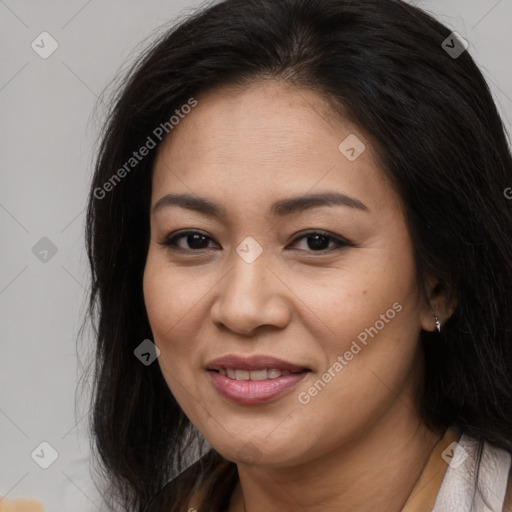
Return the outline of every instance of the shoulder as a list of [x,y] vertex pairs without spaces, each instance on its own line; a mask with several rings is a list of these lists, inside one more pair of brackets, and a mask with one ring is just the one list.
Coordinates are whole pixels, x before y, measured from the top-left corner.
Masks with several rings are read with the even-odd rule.
[[512,497],[511,470],[512,457],[510,452],[486,441],[477,439],[465,434],[463,434],[453,450],[436,500],[433,512],[440,512],[446,510],[473,510],[472,506],[487,508],[485,504],[492,504],[492,510],[496,512],[512,512],[510,501]]
[[[478,475],[482,477],[481,482],[476,490],[478,495],[480,495],[482,503],[495,503],[495,510],[502,512],[512,512],[512,453],[485,440],[483,444],[482,457]],[[477,446],[476,440],[472,439],[475,447]],[[466,437],[467,441],[472,438]]]
[[484,469],[487,473],[490,480],[487,485],[490,487],[494,486],[493,492],[494,496],[500,497],[500,505],[502,504],[501,512],[512,512],[512,453],[487,442],[486,441],[484,449],[484,454],[487,450],[488,458],[488,464]]

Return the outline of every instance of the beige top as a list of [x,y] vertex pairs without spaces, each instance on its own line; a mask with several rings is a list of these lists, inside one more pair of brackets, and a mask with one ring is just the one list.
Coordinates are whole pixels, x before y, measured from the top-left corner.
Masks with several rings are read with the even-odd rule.
[[401,512],[431,512],[433,508],[442,482],[445,475],[448,464],[445,458],[449,460],[450,451],[442,457],[443,452],[454,442],[460,441],[460,433],[454,428],[448,428],[441,440],[436,444],[428,460],[422,473]]

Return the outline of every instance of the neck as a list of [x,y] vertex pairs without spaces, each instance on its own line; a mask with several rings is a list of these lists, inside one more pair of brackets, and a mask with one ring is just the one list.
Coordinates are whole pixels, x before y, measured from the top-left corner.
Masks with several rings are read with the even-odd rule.
[[[415,418],[408,418],[408,422],[398,414],[392,412],[367,431],[358,434],[335,450],[291,467],[266,467],[239,465],[238,470],[240,480],[232,496],[230,512],[253,512],[261,510],[272,512],[300,509],[310,512],[324,512],[344,510],[397,512],[401,511],[421,474],[435,445],[443,435],[442,431],[432,432]],[[402,416],[411,412],[402,402],[397,407]]]

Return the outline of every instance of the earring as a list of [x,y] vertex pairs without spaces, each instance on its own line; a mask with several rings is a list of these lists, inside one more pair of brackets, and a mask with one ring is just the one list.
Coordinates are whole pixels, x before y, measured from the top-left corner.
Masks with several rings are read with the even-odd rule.
[[441,323],[437,315],[434,314],[435,323],[436,329],[439,331],[437,332],[441,332]]

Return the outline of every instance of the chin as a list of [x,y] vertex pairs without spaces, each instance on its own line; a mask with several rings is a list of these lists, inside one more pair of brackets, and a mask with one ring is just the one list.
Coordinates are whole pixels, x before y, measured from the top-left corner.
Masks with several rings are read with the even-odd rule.
[[[243,438],[230,439],[228,444],[211,442],[212,446],[226,459],[237,464],[241,464],[257,466],[271,466],[275,467],[284,466],[292,466],[300,462],[300,456],[297,452],[297,443],[293,440],[299,438],[292,434],[286,439],[279,440],[279,442],[271,442],[263,435],[259,436],[255,435],[248,435]],[[302,439],[300,447],[304,448],[304,442]]]

